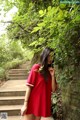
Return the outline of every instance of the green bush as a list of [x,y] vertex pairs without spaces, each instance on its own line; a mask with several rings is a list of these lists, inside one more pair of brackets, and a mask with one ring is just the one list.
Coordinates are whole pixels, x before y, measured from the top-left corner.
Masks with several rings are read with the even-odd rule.
[[13,68],[18,68],[20,64],[22,64],[24,60],[19,60],[19,58],[15,58],[17,59],[13,59],[12,61],[7,62],[4,66],[5,69],[7,70]]
[[3,79],[5,79],[5,69],[1,67],[0,68],[0,77],[1,81]]

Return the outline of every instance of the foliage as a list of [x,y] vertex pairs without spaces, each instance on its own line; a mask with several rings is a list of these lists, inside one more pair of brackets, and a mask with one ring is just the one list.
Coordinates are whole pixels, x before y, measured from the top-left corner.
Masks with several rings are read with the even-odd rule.
[[[64,78],[66,82],[69,82],[72,78],[72,74],[74,71],[74,67],[79,64],[79,60],[80,58],[79,54],[80,42],[80,20],[79,7],[80,5],[72,4],[60,4],[58,0],[55,2],[54,0],[47,2],[46,3],[41,0],[35,1],[37,0],[32,1],[26,0],[23,1],[19,0],[14,0],[13,4],[11,0],[10,4],[9,1],[7,0],[8,2],[4,2],[7,4],[14,5],[18,8],[18,12],[17,13],[13,18],[13,20],[9,23],[12,23],[8,26],[7,31],[8,29],[8,36],[11,40],[12,41],[16,41],[20,40],[24,47],[27,47],[34,51],[35,53],[41,51],[44,47],[45,46],[51,46],[49,47],[54,48],[55,53],[55,57],[54,60],[56,66],[57,64],[59,69],[60,67],[61,77],[60,79],[59,77],[60,82],[64,84]],[[16,52],[17,48],[13,53],[12,56],[17,56],[14,54],[17,54],[20,59],[21,55],[20,57],[20,52],[18,53]],[[18,43],[16,43],[16,42],[12,42],[13,46]],[[10,48],[13,49],[15,48]]]
[[20,57],[19,58],[21,59],[23,54],[22,47],[22,45],[21,47],[19,40],[18,42],[12,41],[13,42],[7,41],[7,37],[6,36],[2,36],[0,39],[0,52],[1,50],[0,55],[0,64],[3,65],[5,61],[6,62],[12,60],[14,58]]
[[[43,0],[37,0],[39,1],[33,0],[35,1],[29,0],[22,0],[24,1],[18,0],[16,0],[12,1],[9,0],[5,1],[5,6],[8,6],[9,9],[11,5],[14,6],[16,6],[18,8],[18,12],[17,13],[14,17],[12,21],[8,21],[11,23],[8,27],[7,29],[8,31],[8,36],[9,38],[14,40],[18,40],[20,39],[24,45],[25,47],[25,43],[28,47],[29,44],[33,42],[35,38],[38,39],[39,35],[40,34],[36,34],[32,35],[31,32],[34,26],[35,27],[37,24],[37,22],[42,21],[39,18],[38,10],[41,9],[45,9],[46,11],[45,7],[46,9],[48,5],[53,5],[52,2],[52,0],[48,1],[48,0],[43,2]],[[7,8],[6,10],[8,10]]]
[[[0,57],[0,65],[1,65],[0,69],[0,73],[1,77],[4,72],[3,65],[4,63],[5,69],[6,69],[15,67],[22,63],[23,59],[27,58],[30,59],[33,57],[33,53],[34,53],[34,57],[37,61],[38,59],[39,53],[44,47],[48,46],[54,49],[55,54],[54,61],[54,66],[56,70],[56,77],[60,86],[67,86],[68,83],[72,81],[74,76],[75,70],[75,66],[79,66],[80,64],[80,5],[72,4],[61,4],[60,5],[59,0],[33,0],[8,0],[4,1],[5,6],[4,8],[6,12],[10,10],[13,6],[17,6],[18,10],[17,14],[13,17],[12,21],[5,21],[10,23],[7,29],[8,40],[9,39],[7,46],[6,44],[7,43],[3,41],[3,38],[0,39],[0,52],[1,50]],[[57,112],[58,111],[57,100],[56,101],[56,102],[52,108],[54,107],[53,112],[53,114]],[[57,95],[56,97],[54,93],[53,100],[57,97]],[[29,49],[33,51],[34,52],[28,52]]]
[[[34,38],[32,38],[31,32],[33,28],[37,22],[37,13],[36,13],[34,8],[33,7],[32,3],[30,3],[29,6],[26,11],[20,14],[20,12],[22,8],[21,7],[18,11],[18,15],[17,13],[13,20],[12,24],[9,25],[7,29],[8,29],[8,34],[9,38],[15,40],[19,40],[20,39],[24,45],[25,47],[25,43],[27,45],[32,42]],[[26,9],[26,5],[25,3],[25,7]]]
[[[37,26],[33,29],[32,33],[36,33],[39,34],[39,38],[37,41],[35,38],[35,42],[31,43],[31,45],[35,47],[38,46],[40,47],[45,46],[49,46],[55,50],[55,65],[58,65],[59,69],[60,67],[61,72],[60,79],[59,77],[61,83],[60,83],[61,85],[65,84],[66,86],[66,83],[72,80],[72,75],[74,71],[76,65],[79,65],[80,54],[79,48],[80,50],[80,21],[79,6],[77,6],[75,5],[70,8],[68,5],[66,9],[65,5],[63,10],[63,6],[53,7],[50,6],[46,9],[48,10],[40,10],[39,12],[41,21],[37,23]],[[40,42],[41,37],[43,40]]]
[[5,69],[2,67],[0,67],[0,80],[5,78]]
[[12,41],[9,45],[9,50],[12,57],[13,58],[17,58],[22,59],[23,57],[23,49],[20,41]]
[[13,68],[18,68],[20,64],[21,64],[25,61],[23,60],[18,59],[20,58],[15,58],[17,59],[12,59],[14,60],[10,61],[5,64],[4,63],[4,68],[7,70]]
[[30,50],[26,49],[23,49],[23,47],[20,41],[14,41],[8,40],[6,35],[2,35],[0,38],[0,52],[1,50],[0,55],[0,78],[5,78],[6,76],[5,71],[8,69],[15,68],[19,66],[21,64],[27,60],[30,60],[31,59],[33,54]]

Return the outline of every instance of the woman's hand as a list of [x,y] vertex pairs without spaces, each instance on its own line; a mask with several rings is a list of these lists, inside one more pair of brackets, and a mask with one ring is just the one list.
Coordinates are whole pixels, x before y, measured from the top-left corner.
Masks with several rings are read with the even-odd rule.
[[49,70],[50,73],[52,78],[52,92],[55,92],[56,91],[58,87],[55,76],[55,72],[54,68],[50,67]]
[[21,109],[21,116],[22,116],[26,113],[27,109],[27,105],[23,105]]
[[50,69],[48,69],[52,77],[56,74],[55,73],[54,68],[50,67],[48,68]]

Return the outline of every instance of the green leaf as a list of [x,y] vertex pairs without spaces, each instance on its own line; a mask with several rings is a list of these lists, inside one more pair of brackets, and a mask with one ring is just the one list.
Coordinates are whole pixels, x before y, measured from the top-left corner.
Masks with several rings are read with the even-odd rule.
[[34,33],[42,29],[41,25],[40,27],[34,27],[33,31],[30,33]]
[[37,24],[39,27],[44,27],[46,25],[45,22],[44,22]]
[[43,15],[44,11],[43,13],[43,10],[40,10],[39,13],[41,15]]
[[33,46],[37,44],[38,42],[39,41],[35,41],[33,42],[28,46]]
[[49,12],[51,10],[51,6],[49,6],[48,9]]

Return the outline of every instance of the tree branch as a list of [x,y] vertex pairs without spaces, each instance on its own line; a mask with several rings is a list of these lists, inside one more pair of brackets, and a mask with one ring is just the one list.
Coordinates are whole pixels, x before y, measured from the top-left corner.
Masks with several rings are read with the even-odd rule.
[[26,30],[25,29],[23,26],[16,22],[10,21],[4,21],[1,23],[7,23],[16,24],[23,30],[24,30],[25,33],[30,33],[30,31]]

